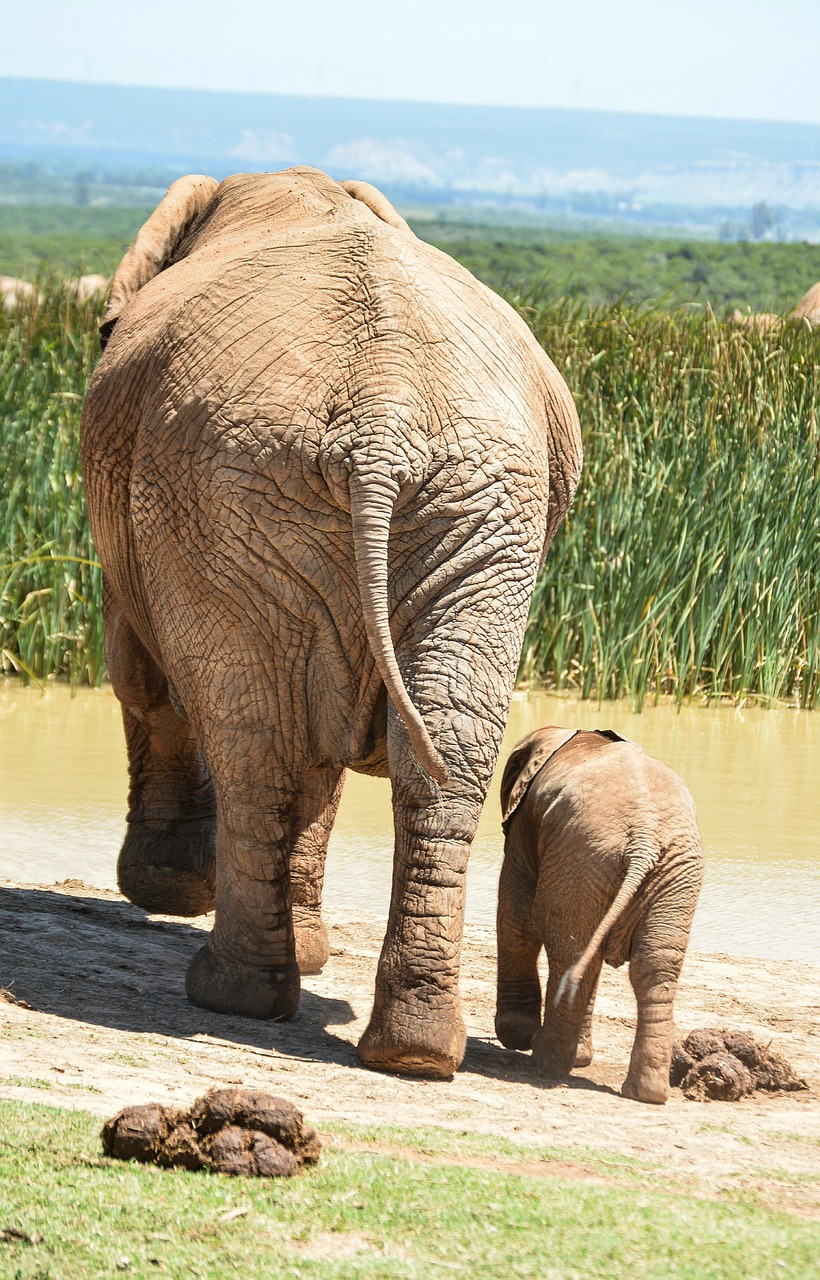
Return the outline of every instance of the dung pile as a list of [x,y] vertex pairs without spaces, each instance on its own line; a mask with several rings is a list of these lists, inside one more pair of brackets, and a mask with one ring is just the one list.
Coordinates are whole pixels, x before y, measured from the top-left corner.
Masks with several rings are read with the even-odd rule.
[[698,1029],[691,1032],[683,1042],[674,1044],[670,1072],[670,1085],[681,1087],[685,1096],[689,1099],[735,1101],[758,1090],[776,1092],[806,1089],[808,1085],[782,1056],[757,1043],[751,1033],[738,1031]]
[[260,1092],[226,1088],[210,1090],[183,1112],[155,1103],[125,1108],[105,1124],[101,1134],[105,1154],[121,1159],[155,1163],[165,1168],[202,1169],[238,1176],[288,1177],[319,1160],[321,1145],[315,1130],[305,1127],[302,1115],[291,1102]]

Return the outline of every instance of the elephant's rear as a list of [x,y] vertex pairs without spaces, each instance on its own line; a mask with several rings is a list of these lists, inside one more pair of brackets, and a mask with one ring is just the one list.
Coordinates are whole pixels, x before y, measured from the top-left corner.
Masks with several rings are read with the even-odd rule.
[[[389,608],[399,640],[433,610],[466,610],[465,582],[477,598],[504,600],[504,626],[495,625],[498,662],[513,675],[537,565],[574,491],[581,460],[577,417],[565,385],[517,315],[450,259],[381,220],[355,199],[333,196],[328,213],[258,237],[251,248],[224,223],[251,199],[240,185],[229,186],[206,237],[193,226],[182,258],[134,295],[119,321],[89,397],[84,434],[84,456],[95,537],[112,584],[147,644],[173,676],[176,621],[158,603],[185,595],[185,614],[194,619],[198,598],[225,599],[228,616],[238,595],[254,601],[253,625],[264,631],[273,612],[294,615],[322,636],[313,656],[336,669],[322,719],[357,725],[346,747],[336,730],[319,733],[318,757],[359,756],[379,689],[360,677],[377,643],[362,619],[363,578],[352,529],[352,492],[391,502]],[[268,207],[261,183],[250,207]],[[501,685],[493,700],[509,697]]]

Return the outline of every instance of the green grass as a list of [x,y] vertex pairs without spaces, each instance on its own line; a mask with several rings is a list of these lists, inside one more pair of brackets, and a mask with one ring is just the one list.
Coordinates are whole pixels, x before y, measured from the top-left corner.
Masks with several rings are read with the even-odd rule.
[[818,1277],[818,1225],[762,1208],[739,1197],[727,1204],[656,1192],[603,1187],[557,1178],[534,1178],[452,1164],[436,1166],[409,1158],[326,1149],[315,1172],[282,1182],[236,1180],[113,1162],[101,1156],[99,1121],[83,1113],[0,1102],[0,1227],[23,1235],[0,1240],[0,1275],[28,1280],[86,1280],[117,1275],[221,1278],[236,1274],[252,1277],[420,1278],[441,1274],[493,1280],[499,1277],[600,1277],[609,1280],[720,1280]]
[[460,1160],[488,1160],[514,1163],[544,1161],[567,1161],[587,1168],[613,1179],[631,1184],[654,1176],[658,1168],[652,1163],[609,1151],[576,1146],[569,1148],[545,1144],[540,1146],[526,1145],[504,1137],[456,1129],[435,1127],[416,1127],[411,1131],[395,1126],[354,1124],[335,1120],[325,1127],[334,1135],[385,1148],[400,1145],[420,1155],[434,1154]]
[[[820,337],[790,326],[769,337],[732,329],[712,316],[616,304],[594,307],[535,291],[512,299],[565,376],[578,404],[585,444],[585,469],[575,504],[551,551],[535,593],[520,674],[529,683],[578,691],[585,697],[628,698],[636,708],[654,697],[755,699],[763,703],[820,706]],[[78,429],[82,398],[97,355],[96,307],[76,305],[53,279],[43,281],[44,300],[13,315],[0,315],[0,660],[4,669],[40,680],[53,673],[96,685],[105,675],[100,603],[101,574],[89,536],[78,458]]]

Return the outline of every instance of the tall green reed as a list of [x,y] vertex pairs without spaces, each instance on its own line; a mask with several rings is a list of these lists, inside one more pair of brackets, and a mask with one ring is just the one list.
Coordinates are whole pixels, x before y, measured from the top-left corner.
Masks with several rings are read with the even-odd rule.
[[0,311],[0,661],[2,668],[38,681],[51,674],[65,675],[73,682],[98,683],[105,674],[101,614],[101,572],[91,544],[79,466],[79,420],[83,398],[98,350],[96,327],[98,303],[79,304],[54,278],[42,278],[39,298],[7,315]]
[[531,297],[516,302],[575,393],[585,444],[585,467],[576,502],[551,549],[534,597],[520,673],[524,680],[601,698],[628,697],[636,708],[659,696],[749,699],[816,707],[820,696],[820,335],[790,327],[766,336],[728,328],[707,311],[705,316],[616,306],[586,311],[565,301],[548,306]]
[[[551,550],[535,593],[519,674],[528,682],[602,698],[628,697],[636,708],[659,696],[749,699],[817,707],[820,697],[820,337],[791,327],[770,336],[729,329],[713,317],[615,306],[591,310],[567,300],[547,304],[535,296],[514,300],[576,394],[585,445],[585,468],[575,503]],[[38,679],[57,672],[76,682],[98,683],[105,675],[101,620],[101,573],[90,541],[78,461],[78,428],[82,398],[97,354],[96,306],[78,304],[53,280],[42,282],[42,300],[0,320],[0,647],[4,667]]]

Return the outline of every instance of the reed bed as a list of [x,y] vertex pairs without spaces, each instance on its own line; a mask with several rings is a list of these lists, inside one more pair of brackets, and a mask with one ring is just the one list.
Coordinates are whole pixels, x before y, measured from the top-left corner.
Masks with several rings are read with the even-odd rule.
[[544,306],[532,297],[518,300],[518,307],[567,379],[578,405],[585,445],[585,469],[576,502],[550,552],[535,594],[519,672],[525,681],[605,699],[627,697],[637,709],[649,698],[754,700],[816,708],[820,694],[820,335],[790,326],[767,336],[731,329],[710,314],[671,313],[617,306],[587,310],[566,301]]
[[96,328],[99,303],[78,304],[55,278],[40,279],[41,298],[8,315],[0,311],[0,659],[3,669],[39,681],[50,675],[66,676],[73,683],[98,684],[105,676],[101,608],[102,575],[90,539],[79,462],[79,421],[84,394],[98,351]]
[[[820,700],[820,336],[792,328],[768,336],[729,329],[712,315],[664,312],[618,305],[593,310],[567,300],[547,303],[532,296],[513,300],[567,379],[577,399],[585,442],[585,470],[576,502],[550,553],[534,597],[519,673],[524,682],[599,698],[629,698],[635,707],[661,697],[744,700],[817,707]],[[42,301],[0,320],[0,644],[4,668],[37,680],[55,674],[96,685],[105,675],[101,620],[101,572],[90,541],[78,462],[78,428],[82,399],[97,353],[95,305],[79,305],[53,280],[44,284]]]

